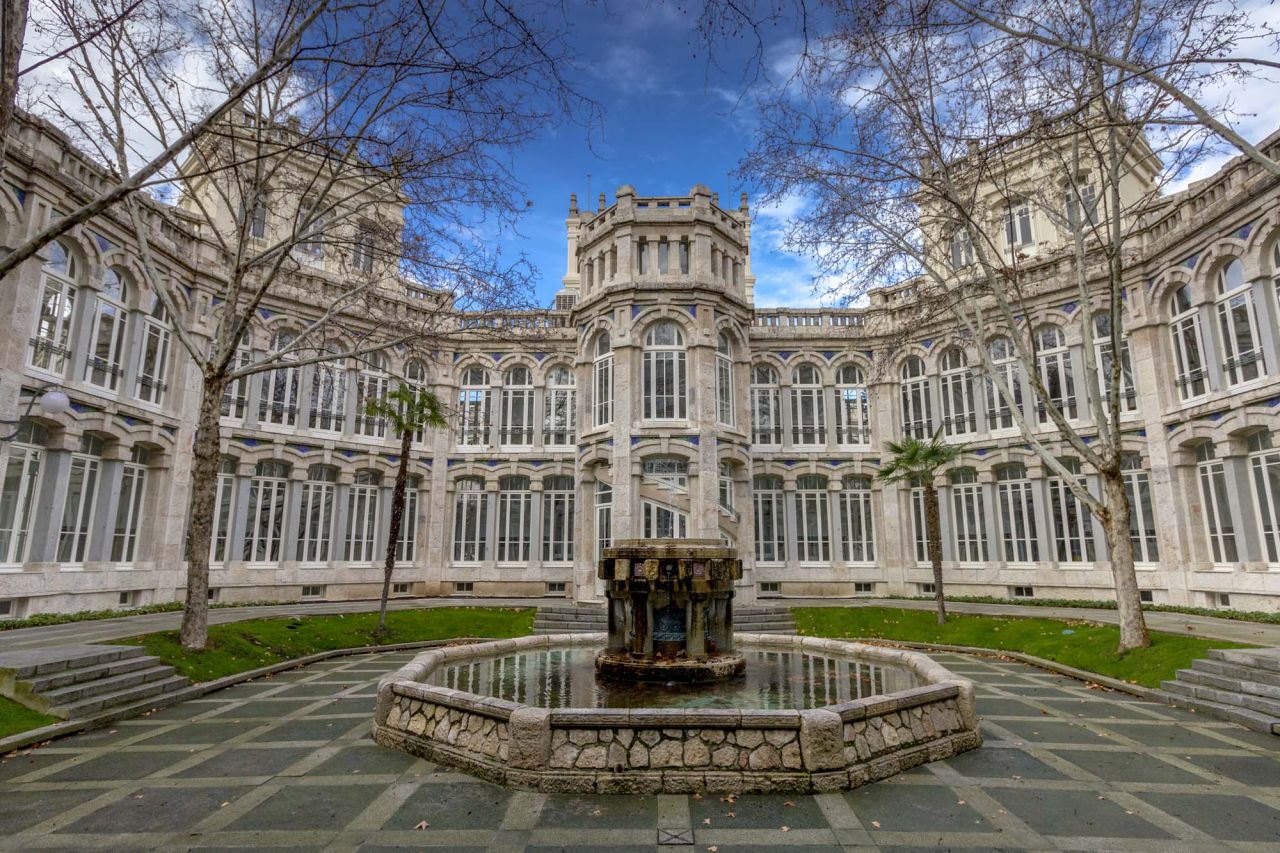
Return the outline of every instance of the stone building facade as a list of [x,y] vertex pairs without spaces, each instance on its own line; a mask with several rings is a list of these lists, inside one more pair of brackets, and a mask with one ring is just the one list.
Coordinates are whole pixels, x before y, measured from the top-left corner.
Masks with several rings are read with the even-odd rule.
[[[363,400],[402,380],[434,390],[452,408],[452,428],[425,432],[415,441],[408,518],[394,590],[397,596],[545,596],[597,600],[594,556],[611,539],[677,536],[724,539],[738,546],[747,565],[739,597],[923,594],[929,591],[918,490],[876,481],[885,440],[938,430],[967,448],[942,485],[943,547],[950,592],[1011,597],[1107,599],[1111,583],[1102,531],[1034,456],[974,366],[974,344],[942,323],[917,330],[904,346],[894,323],[911,296],[909,285],[872,292],[866,306],[838,310],[756,306],[747,201],[732,208],[700,185],[685,196],[646,197],[625,186],[590,210],[569,206],[565,284],[549,311],[456,314],[428,358],[393,350],[371,359],[277,369],[236,383],[224,400],[223,450],[210,586],[216,602],[358,599],[377,595],[398,443],[383,422],[362,415]],[[218,260],[187,232],[157,225],[153,245],[188,296],[178,317],[169,316],[137,275],[129,229],[110,213],[79,227],[8,277],[0,291],[0,416],[16,420],[43,389],[58,386],[72,399],[70,412],[48,417],[37,408],[0,447],[0,618],[181,600],[189,461],[200,376],[173,336],[174,324],[207,336]],[[1128,376],[1123,410],[1140,586],[1152,602],[1275,611],[1280,591],[1280,182],[1240,159],[1145,211],[1140,253],[1126,295]],[[48,127],[31,122],[14,133],[6,186],[0,188],[0,244],[15,246],[103,181],[87,159]],[[1042,371],[1054,371],[1085,431],[1097,379],[1084,374],[1079,327],[1083,311],[1070,285],[1054,285],[1059,256],[1048,251],[1038,262]],[[259,352],[312,316],[343,273],[315,263],[307,279],[270,297],[243,346]],[[409,288],[379,297],[378,313],[412,318],[432,297]],[[1037,420],[1029,389],[1022,396],[1029,419]]]

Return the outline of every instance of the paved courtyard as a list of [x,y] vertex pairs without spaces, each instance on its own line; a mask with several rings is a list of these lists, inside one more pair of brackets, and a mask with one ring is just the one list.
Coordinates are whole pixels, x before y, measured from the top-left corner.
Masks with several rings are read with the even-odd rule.
[[439,850],[502,853],[678,851],[822,853],[853,850],[1006,849],[1162,851],[1280,850],[1280,739],[1086,686],[1021,664],[968,656],[937,655],[943,665],[978,681],[985,747],[853,792],[815,796],[571,796],[508,791],[377,746],[367,737],[376,679],[412,657],[401,653],[337,659],[238,686],[100,731],[74,736],[0,761],[0,850],[212,850],[280,848],[333,851]]

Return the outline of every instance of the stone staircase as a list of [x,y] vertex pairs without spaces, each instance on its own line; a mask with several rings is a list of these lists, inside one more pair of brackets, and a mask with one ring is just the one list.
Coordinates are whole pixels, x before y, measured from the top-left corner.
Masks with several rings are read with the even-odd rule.
[[146,655],[142,646],[72,645],[35,650],[0,653],[0,694],[38,711],[69,720],[86,719],[121,707],[135,705],[161,695],[183,689],[190,684],[188,678],[176,676],[174,668],[161,664],[157,658]]
[[1280,649],[1213,649],[1208,652],[1209,658],[1195,660],[1190,669],[1178,670],[1176,680],[1162,682],[1162,690],[1174,695],[1176,704],[1219,718],[1226,719],[1255,730],[1280,735]]
[[[533,628],[533,634],[544,634],[605,632],[607,628],[607,617],[604,608],[599,605],[558,605],[540,607],[536,615]],[[777,607],[755,606],[734,607],[734,625],[736,631],[747,633],[795,633],[796,627],[788,609]]]

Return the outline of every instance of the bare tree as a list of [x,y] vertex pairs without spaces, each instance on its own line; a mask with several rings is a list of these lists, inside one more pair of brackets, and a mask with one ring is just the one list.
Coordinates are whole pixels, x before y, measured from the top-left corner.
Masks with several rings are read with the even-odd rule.
[[[219,458],[220,418],[228,389],[266,371],[311,366],[323,374],[334,361],[369,359],[379,350],[410,343],[422,348],[455,330],[452,309],[516,305],[527,295],[529,267],[521,259],[509,264],[482,246],[475,223],[508,221],[526,207],[504,155],[554,119],[592,108],[563,78],[554,9],[489,0],[464,6],[443,2],[254,3],[205,0],[176,15],[164,0],[146,0],[143,7],[68,55],[73,70],[64,83],[76,97],[54,88],[37,99],[43,111],[111,166],[120,183],[80,210],[81,220],[122,201],[133,228],[146,281],[174,317],[185,302],[154,242],[166,230],[199,235],[197,253],[214,271],[196,283],[214,306],[214,317],[202,333],[177,323],[176,335],[202,375],[193,457],[191,518],[186,546],[188,573],[182,640],[187,649],[202,649],[207,639],[208,571]],[[313,306],[295,335],[277,338],[264,356],[247,353],[243,344],[261,309],[300,304]],[[62,24],[74,39],[102,18],[102,5],[130,0],[62,0]],[[205,79],[192,86],[191,45],[199,44]],[[151,186],[178,199],[171,207],[136,191]],[[271,376],[263,380],[266,395],[289,393]],[[331,343],[340,334],[351,344],[340,349]]]
[[[1125,487],[1122,414],[1133,392],[1125,347],[1125,292],[1134,282],[1143,214],[1166,183],[1197,159],[1208,136],[1202,123],[1173,109],[1165,86],[1124,69],[1121,62],[1162,69],[1169,82],[1183,92],[1200,92],[1224,71],[1193,60],[1218,50],[1223,33],[1141,29],[1148,21],[1124,4],[1044,4],[1036,23],[1041,29],[1064,33],[1083,50],[1068,50],[984,24],[955,2],[899,0],[871,7],[845,0],[825,4],[833,22],[828,36],[807,43],[794,75],[773,89],[757,145],[743,164],[774,198],[796,193],[813,201],[790,231],[791,244],[813,255],[845,299],[858,299],[871,288],[906,281],[887,293],[901,325],[923,331],[942,320],[963,330],[979,363],[989,416],[1020,433],[1046,467],[1104,527],[1119,608],[1122,651],[1150,644],[1139,601],[1130,532],[1131,500]],[[1046,294],[1065,293],[1078,307],[1072,317],[1082,341],[1084,376],[1074,376],[1044,351],[1058,343],[1043,326]],[[1066,450],[1083,461],[1100,477],[1099,495],[1058,455]]]

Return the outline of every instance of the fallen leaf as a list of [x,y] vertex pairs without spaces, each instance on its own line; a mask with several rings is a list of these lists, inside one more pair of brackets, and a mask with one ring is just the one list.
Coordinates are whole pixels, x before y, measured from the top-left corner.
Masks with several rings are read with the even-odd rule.
[[783,804],[784,807],[795,807],[795,803],[792,801],[785,801]]
[[692,800],[702,800],[703,796],[700,792],[696,792],[692,796]]
[[781,831],[784,832],[788,832],[790,831],[790,827],[785,825],[781,827]]
[[430,825],[425,819],[417,824],[414,828],[417,830],[423,830],[427,829]]
[[728,812],[727,812],[725,816],[729,818],[734,818],[736,817],[736,813],[732,811]]
[[961,799],[957,801],[957,805],[965,805],[966,801],[962,799]]
[[873,827],[878,829],[882,827],[879,821],[874,821],[874,819],[871,823]]
[[704,818],[703,820],[703,824],[706,825],[710,825],[712,821],[711,820],[710,818]]
[[708,852],[709,853],[717,853],[718,849],[718,846],[712,845],[707,848]]

